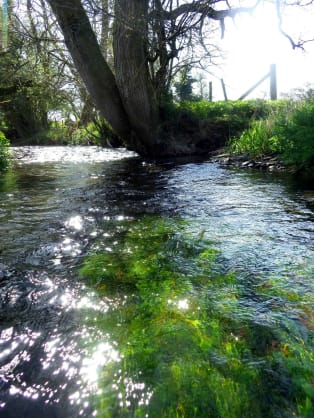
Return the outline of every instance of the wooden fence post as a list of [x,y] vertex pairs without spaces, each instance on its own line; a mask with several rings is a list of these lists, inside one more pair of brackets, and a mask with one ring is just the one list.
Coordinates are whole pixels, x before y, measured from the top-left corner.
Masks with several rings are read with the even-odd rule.
[[270,99],[273,100],[277,100],[277,85],[276,68],[276,64],[271,64],[270,67],[270,71],[241,96],[238,100],[242,100],[254,90],[261,84],[269,77],[270,81]]
[[209,88],[208,99],[211,103],[213,99],[213,84],[211,80],[209,83]]
[[271,64],[270,67],[270,99],[273,100],[277,100],[277,83],[276,68],[276,64]]
[[226,87],[223,79],[221,79],[221,83],[223,91],[224,96],[224,100],[226,101],[228,100],[227,96]]

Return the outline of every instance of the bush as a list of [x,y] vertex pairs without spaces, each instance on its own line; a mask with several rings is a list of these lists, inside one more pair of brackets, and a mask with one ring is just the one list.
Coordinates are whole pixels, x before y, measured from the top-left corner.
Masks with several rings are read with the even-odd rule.
[[282,154],[283,159],[289,164],[295,165],[297,168],[302,169],[302,168],[309,169],[314,167],[314,102],[304,102],[297,106],[289,118],[282,118],[276,127],[276,134],[278,138],[279,146],[279,150]]
[[260,157],[269,154],[275,154],[280,155],[282,159],[286,164],[294,167],[295,171],[305,170],[314,176],[314,102],[306,100],[302,102],[282,101],[277,103],[266,118],[259,120],[253,120],[249,128],[245,130],[240,137],[231,139],[229,143],[229,148],[231,152],[238,154],[246,154],[251,157]]
[[9,142],[6,138],[3,132],[0,131],[0,170],[1,170],[5,169],[8,165],[9,157]]
[[69,120],[65,122],[57,121],[51,122],[49,128],[27,139],[27,143],[33,145],[89,145],[91,144],[102,145],[106,144],[106,139],[110,134],[108,127],[106,132],[104,125],[99,122],[91,122],[85,126],[81,126],[76,122]]

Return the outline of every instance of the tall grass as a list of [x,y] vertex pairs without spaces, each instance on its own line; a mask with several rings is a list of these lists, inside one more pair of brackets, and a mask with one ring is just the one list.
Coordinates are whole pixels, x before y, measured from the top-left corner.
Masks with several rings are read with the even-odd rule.
[[284,125],[290,118],[297,104],[293,102],[286,101],[281,103],[277,101],[277,105],[273,107],[265,117],[261,119],[252,119],[248,128],[243,131],[239,138],[232,138],[229,143],[230,151],[236,154],[246,154],[251,157],[259,157],[270,154],[281,152],[281,144],[278,137],[278,125],[280,121]]
[[300,168],[308,168],[313,170],[314,166],[314,102],[304,102],[295,107],[289,118],[279,120],[276,126],[276,134],[278,138],[279,149],[284,159],[287,163],[295,165]]
[[230,152],[238,154],[246,154],[250,157],[259,157],[270,154],[278,154],[286,164],[294,166],[296,170],[307,170],[313,172],[314,160],[314,102],[306,101],[298,102],[286,101],[284,106],[281,105],[273,109],[266,118],[259,120],[252,120],[249,128],[244,130],[240,137],[231,139],[229,143]]

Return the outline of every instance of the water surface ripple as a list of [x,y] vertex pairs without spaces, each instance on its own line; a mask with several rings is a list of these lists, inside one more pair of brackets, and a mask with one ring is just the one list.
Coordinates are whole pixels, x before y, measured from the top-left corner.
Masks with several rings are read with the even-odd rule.
[[[313,341],[314,249],[314,193],[298,187],[286,178],[223,168],[209,161],[178,161],[148,162],[125,150],[105,150],[94,147],[24,147],[15,150],[16,160],[15,165],[0,177],[0,416],[10,418],[119,416],[159,416],[147,407],[154,400],[154,392],[139,379],[136,384],[127,376],[123,385],[145,409],[142,415],[136,409],[128,409],[127,395],[117,391],[117,410],[98,410],[93,399],[100,390],[98,380],[101,372],[109,364],[122,362],[119,344],[106,329],[93,325],[92,319],[123,308],[127,296],[113,297],[98,295],[80,279],[78,271],[88,253],[103,245],[106,252],[115,251],[120,228],[146,216],[186,220],[191,237],[206,239],[217,252],[216,268],[224,274],[236,274],[237,308],[231,313],[236,321],[250,321],[251,326],[262,327],[285,323],[287,318],[299,323],[295,337]],[[293,298],[284,299],[279,291],[263,296],[274,283],[286,294],[292,289],[307,307],[300,323],[300,305],[296,306]],[[208,303],[220,310],[225,302],[208,291]],[[273,416],[296,416],[290,406],[283,412],[274,412]],[[213,349],[209,356],[215,364],[224,361]],[[179,309],[186,310],[191,301],[183,299],[176,302]],[[308,396],[312,400],[314,391],[312,386]],[[192,300],[198,290],[194,289],[190,295]],[[191,266],[185,265],[187,277]],[[208,410],[204,416],[211,416]]]

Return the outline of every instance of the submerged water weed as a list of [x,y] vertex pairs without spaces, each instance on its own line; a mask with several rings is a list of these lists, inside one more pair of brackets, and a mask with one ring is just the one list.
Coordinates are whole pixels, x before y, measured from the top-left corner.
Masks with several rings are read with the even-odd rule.
[[90,255],[81,270],[82,277],[101,294],[115,301],[107,313],[97,316],[97,326],[114,341],[122,361],[104,366],[98,382],[102,395],[94,400],[100,417],[142,417],[264,417],[293,416],[308,417],[313,407],[313,321],[309,319],[306,338],[301,331],[303,325],[293,321],[286,313],[286,295],[277,289],[281,301],[269,314],[273,316],[270,322],[261,323],[250,303],[251,298],[270,299],[274,296],[266,292],[273,289],[267,285],[251,287],[249,297],[246,287],[250,287],[250,283],[245,283],[235,274],[224,274],[219,258],[219,252],[191,224],[177,220],[151,216],[129,223],[119,234],[119,242],[114,252],[104,251]]
[[[272,357],[279,370],[283,370],[289,379],[289,393],[296,403],[297,416],[304,417],[312,417],[314,405],[314,305],[314,287],[311,279],[312,275],[310,271],[308,275],[303,274],[299,277],[272,277],[260,286],[259,292],[262,297],[268,300],[274,298],[282,300],[286,311],[286,316],[282,318],[278,332],[279,332],[278,346]],[[302,286],[297,286],[297,281],[301,282]]]

